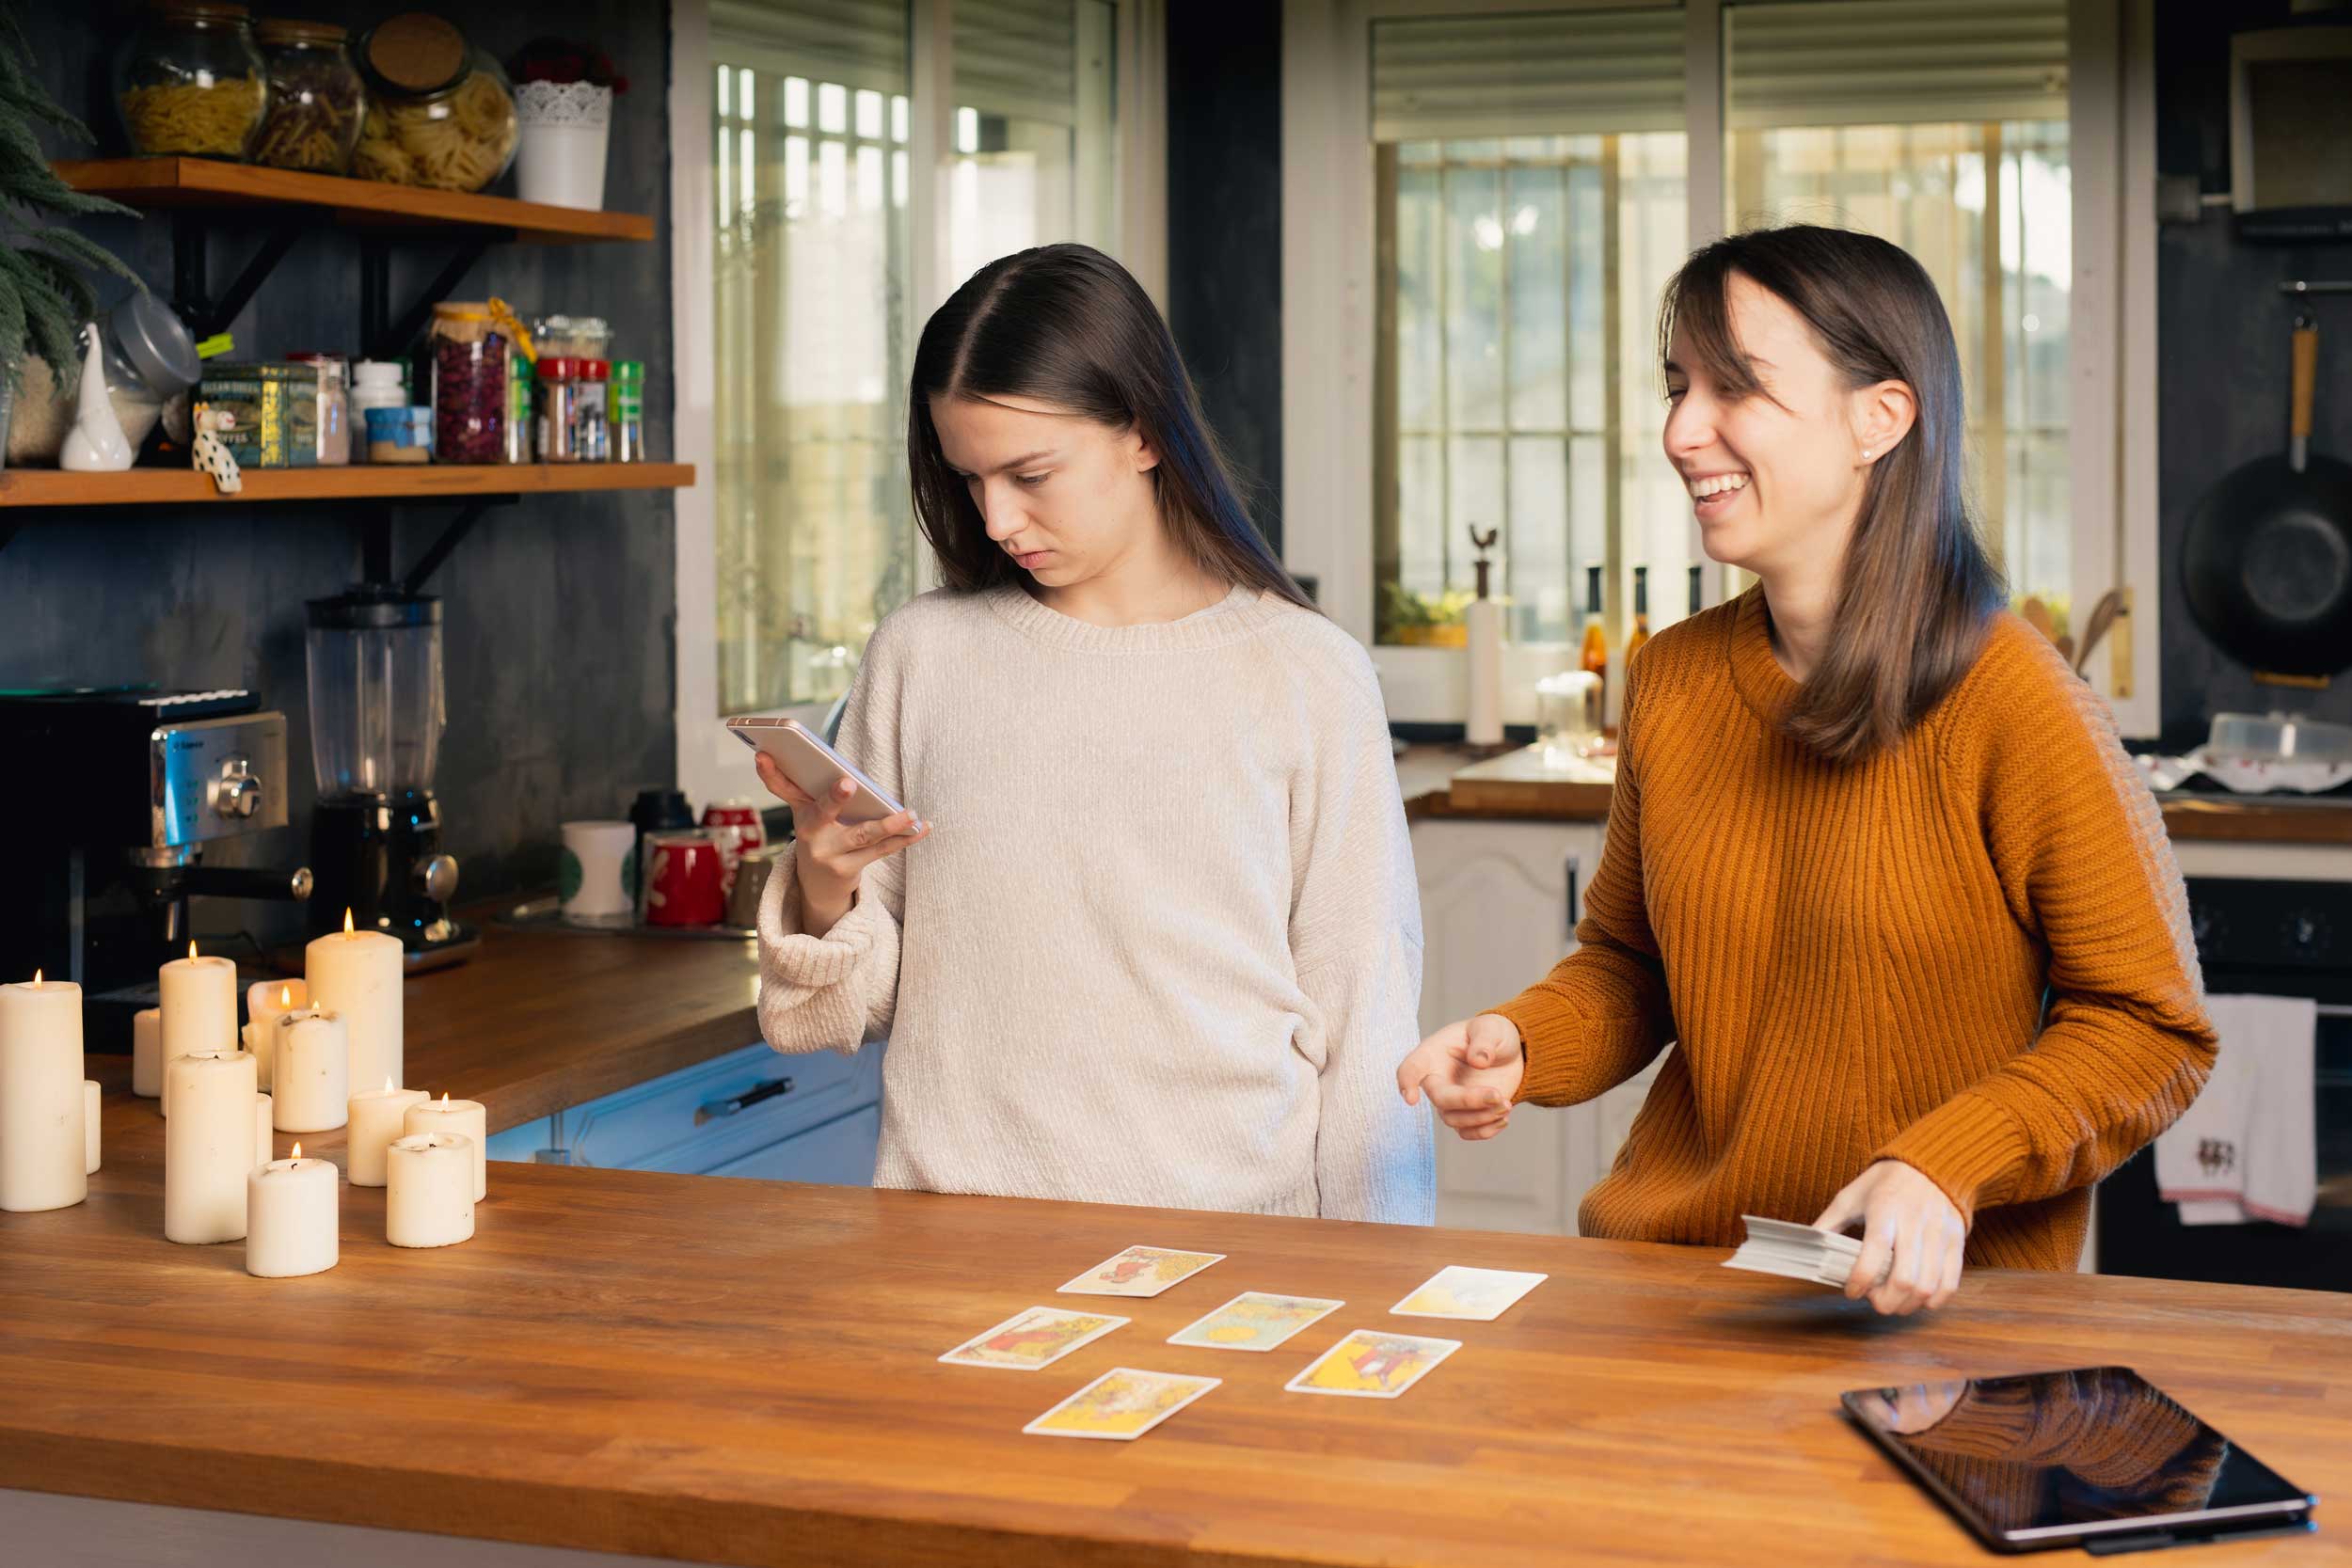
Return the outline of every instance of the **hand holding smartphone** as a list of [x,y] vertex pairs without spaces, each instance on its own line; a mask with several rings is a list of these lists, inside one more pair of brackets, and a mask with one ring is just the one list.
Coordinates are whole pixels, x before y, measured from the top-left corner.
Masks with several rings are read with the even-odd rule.
[[928,834],[929,826],[807,728],[789,719],[737,718],[726,721],[727,728],[755,751],[763,784],[793,808],[795,871],[801,895],[803,930],[822,937],[852,906],[864,867],[901,850]]

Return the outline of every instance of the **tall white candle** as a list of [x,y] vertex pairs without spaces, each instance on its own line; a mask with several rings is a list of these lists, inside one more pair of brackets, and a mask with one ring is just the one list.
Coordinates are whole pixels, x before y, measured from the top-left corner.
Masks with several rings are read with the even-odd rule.
[[94,1080],[83,1080],[85,1143],[85,1174],[95,1174],[101,1167],[101,1123],[103,1098],[99,1083]]
[[443,1099],[412,1105],[405,1112],[404,1127],[406,1134],[428,1133],[454,1135],[470,1141],[473,1151],[472,1198],[478,1203],[486,1197],[486,1111],[483,1103],[471,1101],[453,1101],[444,1093]]
[[349,1083],[349,1053],[347,1030],[340,1015],[308,1007],[278,1016],[261,1028],[276,1037],[277,1084],[273,1091],[278,1131],[319,1132],[343,1127],[348,1120]]
[[253,1111],[254,1158],[251,1169],[270,1163],[276,1158],[273,1132],[274,1112],[272,1095],[256,1093]]
[[466,1241],[474,1233],[472,1155],[466,1138],[445,1133],[419,1133],[397,1138],[387,1148],[387,1240],[393,1245],[406,1247],[437,1247]]
[[310,1005],[342,1015],[349,1034],[349,1083],[367,1085],[387,1078],[396,1086],[404,1083],[403,1008],[404,948],[399,940],[385,933],[354,930],[347,911],[345,930],[314,939],[305,950]]
[[304,979],[255,981],[248,986],[246,996],[247,1022],[244,1031],[245,1048],[256,1056],[259,1086],[264,1091],[276,1093],[274,1050],[278,1037],[270,1027],[280,1015],[309,1006],[308,984]]
[[202,1243],[241,1239],[246,1234],[246,1179],[255,1167],[255,1069],[252,1056],[239,1051],[178,1056],[167,1066],[167,1091],[174,1110],[167,1124],[165,1161],[165,1234],[173,1243]]
[[[174,1097],[173,1081],[168,1070],[170,1061],[177,1058],[167,1057],[165,1064],[164,1091],[159,1100],[161,1114],[167,1117],[172,1114]],[[229,1047],[217,1052],[197,1053],[197,1054],[220,1054],[252,1060],[251,1053],[235,1047]]]
[[175,1056],[202,1053],[236,1051],[240,1046],[236,1018],[236,971],[233,961],[219,956],[199,956],[191,941],[187,958],[167,961],[159,970],[162,1058],[167,1064]]
[[135,1096],[153,1099],[161,1097],[163,1083],[159,1008],[141,1009],[134,1015],[133,1092]]
[[0,1210],[14,1212],[46,1211],[81,1203],[86,1196],[81,987],[70,981],[47,982],[37,974],[33,981],[0,986]]
[[355,1187],[380,1187],[386,1184],[386,1148],[391,1141],[404,1135],[406,1109],[426,1100],[424,1091],[394,1087],[388,1080],[380,1090],[369,1089],[353,1094],[347,1104],[346,1159],[348,1181]]
[[267,1163],[246,1177],[248,1227],[246,1266],[248,1274],[258,1277],[286,1277],[317,1273],[334,1267],[339,1259],[339,1187],[337,1167],[328,1161],[303,1158],[297,1142],[291,1159]]

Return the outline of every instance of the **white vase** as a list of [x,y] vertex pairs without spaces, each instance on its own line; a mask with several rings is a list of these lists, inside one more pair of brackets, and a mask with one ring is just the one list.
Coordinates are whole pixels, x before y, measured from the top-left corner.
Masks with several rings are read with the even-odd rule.
[[584,209],[602,209],[612,97],[612,88],[587,83],[533,82],[519,83],[515,90],[520,137],[515,165],[518,197],[523,200]]

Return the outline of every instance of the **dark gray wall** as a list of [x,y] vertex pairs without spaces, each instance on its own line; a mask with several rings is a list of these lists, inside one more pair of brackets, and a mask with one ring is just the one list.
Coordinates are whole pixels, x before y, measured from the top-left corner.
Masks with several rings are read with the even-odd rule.
[[[2352,677],[2342,677],[2318,694],[2255,683],[2249,670],[2215,647],[2192,620],[2182,588],[2178,562],[2187,518],[2198,499],[2240,463],[2282,450],[2286,437],[2289,334],[2296,309],[2277,293],[2277,282],[2290,278],[2352,278],[2352,245],[2276,246],[2238,241],[2227,209],[2209,209],[2200,224],[2163,226],[2158,244],[2159,499],[2163,568],[2161,699],[2166,743],[2176,748],[2202,741],[2212,712],[2281,710],[2352,721]],[[2225,192],[2231,185],[2228,112],[2229,34],[2285,24],[2291,16],[2287,0],[2245,0],[2220,7],[2204,0],[2157,0],[2156,78],[2160,171],[2198,177],[2204,192]],[[2312,451],[2352,460],[2352,296],[2313,302],[2322,335]]]
[[1202,397],[1208,417],[1245,488],[1252,515],[1279,552],[1281,542],[1281,244],[1280,7],[1262,0],[1186,0],[1167,8],[1168,308],[1171,328]]
[[[492,510],[426,588],[444,596],[450,722],[437,776],[449,847],[464,863],[462,898],[552,880],[558,822],[620,814],[638,786],[674,780],[674,510],[666,492],[608,497],[553,497]],[[310,773],[302,600],[336,593],[360,570],[358,509],[293,503],[57,513],[28,526],[0,554],[0,687],[148,680],[182,687],[248,686],[291,720],[294,826],[213,863],[295,863],[307,857]],[[456,292],[461,298],[496,293],[522,310],[602,314],[614,325],[617,355],[646,361],[648,441],[658,456],[672,451],[666,8],[641,0],[528,1],[496,8],[452,8],[476,41],[501,56],[538,33],[558,32],[602,44],[631,82],[615,105],[606,203],[658,217],[652,244],[495,247]],[[305,236],[234,325],[239,357],[271,357],[303,348],[357,349],[358,246],[326,226]],[[99,133],[105,152],[122,150],[103,87],[106,53],[134,28],[137,8],[124,0],[24,8],[42,81]],[[156,219],[87,225],[167,295],[172,279],[168,224]],[[405,572],[453,514],[428,508],[395,525],[394,565]],[[253,904],[203,905],[198,920],[285,932],[284,911]],[[425,246],[394,264],[395,310],[438,270],[447,252]],[[214,243],[215,289],[242,266],[251,242],[231,228]],[[403,7],[311,2],[299,14],[361,24]]]

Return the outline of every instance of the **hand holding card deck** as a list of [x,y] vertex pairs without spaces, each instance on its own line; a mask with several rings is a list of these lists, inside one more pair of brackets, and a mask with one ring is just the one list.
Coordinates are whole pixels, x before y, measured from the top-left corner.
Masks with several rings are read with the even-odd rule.
[[1787,1222],[1751,1215],[1743,1217],[1748,1232],[1746,1240],[1723,1266],[1772,1275],[1842,1290],[1848,1283],[1863,1244],[1855,1238]]

